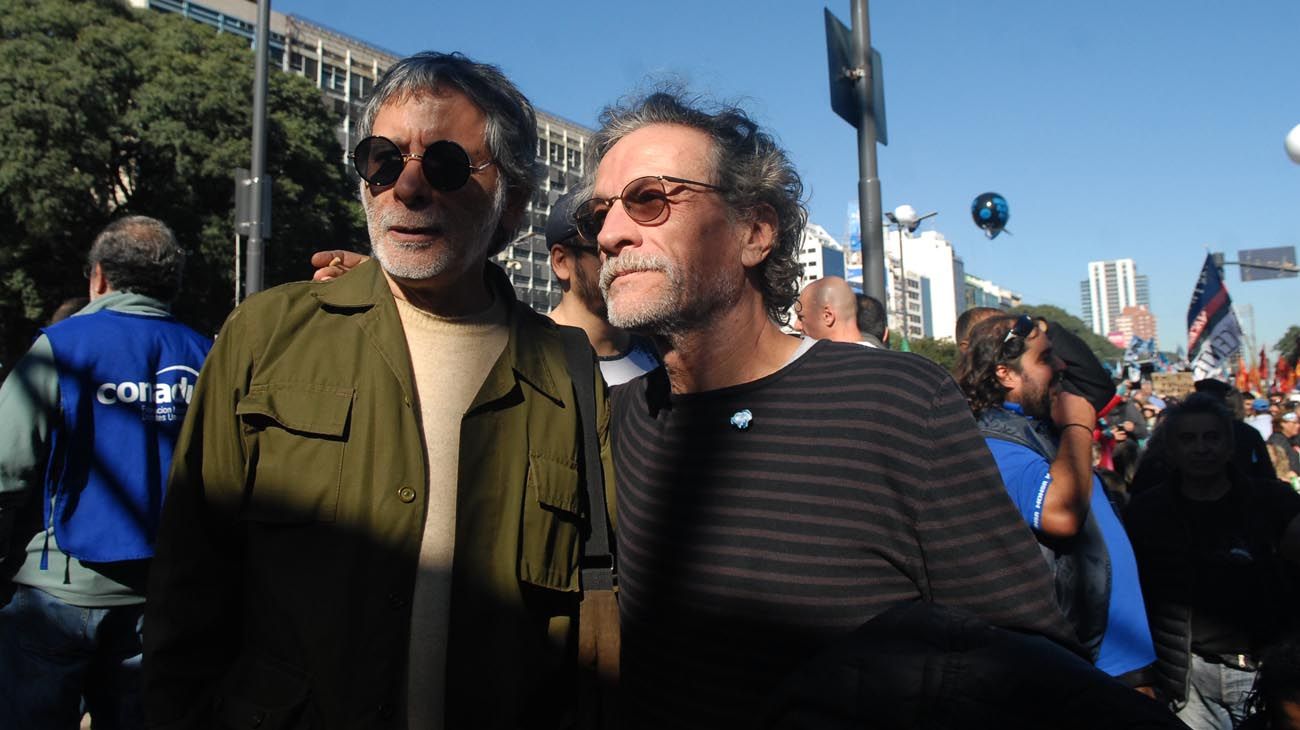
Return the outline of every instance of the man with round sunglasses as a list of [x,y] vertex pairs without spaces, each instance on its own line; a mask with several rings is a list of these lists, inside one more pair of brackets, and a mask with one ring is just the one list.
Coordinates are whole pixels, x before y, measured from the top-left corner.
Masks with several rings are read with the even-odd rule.
[[1070,641],[1068,627],[1054,605],[1046,566],[1007,498],[960,393],[944,370],[918,357],[841,343],[789,337],[780,330],[797,295],[797,250],[805,220],[800,177],[776,142],[737,107],[704,107],[671,92],[658,92],[605,111],[591,146],[597,163],[591,189],[574,214],[579,232],[605,254],[600,280],[612,324],[654,337],[665,366],[612,390],[612,430],[617,478],[620,611],[623,644],[620,707],[623,728],[757,727],[782,686],[804,661],[848,638],[854,630],[898,604],[926,600],[970,611],[986,622]]
[[[536,123],[532,105],[498,69],[455,54],[425,53],[398,61],[377,85],[358,126],[362,140],[352,152],[374,257],[333,282],[288,284],[252,297],[229,317],[202,379],[177,450],[152,578],[145,653],[146,701],[153,725],[170,728],[208,726],[478,728],[562,727],[574,700],[579,561],[587,522],[578,446],[581,434],[560,328],[517,301],[505,273],[487,261],[507,245],[536,186]],[[597,415],[608,410],[593,367]],[[606,460],[606,417],[595,428]]]
[[[1092,437],[1096,421],[1096,402],[1060,384],[1068,364],[1056,352],[1066,350],[1070,365],[1085,383],[1090,373],[1105,372],[1099,362],[1069,333],[1024,315],[995,314],[978,321],[963,337],[969,342],[958,363],[956,375],[1013,502],[1041,545],[1055,578],[1056,597],[1090,659],[1100,670],[1148,693],[1154,681],[1155,654],[1145,610],[1132,546],[1098,479],[1091,471]],[[1098,392],[1092,396],[1104,404],[1110,396]]]

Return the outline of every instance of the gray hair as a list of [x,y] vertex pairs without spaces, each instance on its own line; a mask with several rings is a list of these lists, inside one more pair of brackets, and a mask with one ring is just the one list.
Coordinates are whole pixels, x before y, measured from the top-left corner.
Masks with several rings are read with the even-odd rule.
[[186,252],[177,244],[172,230],[164,223],[151,217],[137,215],[123,218],[111,223],[100,232],[92,244],[87,261],[91,269],[98,263],[112,290],[136,292],[167,303],[172,302],[179,293]]
[[[470,99],[486,115],[485,142],[505,183],[507,206],[531,198],[539,183],[541,171],[536,162],[537,148],[537,132],[535,112],[530,102],[497,66],[476,62],[459,53],[448,54],[426,51],[400,60],[386,71],[366,103],[358,124],[358,138],[370,137],[378,110],[391,101],[401,101],[449,87],[456,89]],[[489,250],[489,256],[504,250],[514,231],[502,231]]]
[[627,135],[644,127],[660,124],[684,126],[701,131],[712,140],[717,181],[733,215],[748,217],[763,205],[775,211],[778,223],[774,245],[766,259],[758,265],[759,285],[768,317],[781,325],[788,322],[790,309],[798,296],[798,281],[801,271],[797,255],[807,215],[802,202],[803,184],[794,166],[772,136],[762,131],[743,109],[733,105],[706,103],[698,98],[688,99],[681,90],[661,89],[647,95],[605,108],[600,115],[601,128],[592,139],[593,170],[614,145]]

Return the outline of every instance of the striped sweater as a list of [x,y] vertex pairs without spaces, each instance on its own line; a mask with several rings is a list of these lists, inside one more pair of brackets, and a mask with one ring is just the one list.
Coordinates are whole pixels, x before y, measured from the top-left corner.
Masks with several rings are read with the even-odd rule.
[[705,393],[672,395],[663,368],[613,390],[613,428],[619,519],[618,536],[623,643],[622,710],[624,728],[751,727],[766,696],[794,667],[885,609],[904,601],[927,600],[971,610],[996,625],[1041,633],[1067,643],[1070,632],[1055,605],[1050,578],[1032,535],[1012,505],[962,395],[944,370],[917,356],[822,341],[786,367],[757,381]]

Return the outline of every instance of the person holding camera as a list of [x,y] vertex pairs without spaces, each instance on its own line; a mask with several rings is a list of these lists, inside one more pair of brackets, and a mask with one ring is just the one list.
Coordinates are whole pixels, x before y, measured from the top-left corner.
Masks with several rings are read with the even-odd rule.
[[1180,719],[1195,729],[1231,728],[1245,718],[1247,697],[1254,682],[1260,652],[1295,628],[1296,570],[1300,557],[1300,495],[1276,480],[1248,478],[1233,463],[1233,415],[1219,399],[1199,392],[1169,410],[1159,430],[1169,468],[1165,482],[1134,498],[1125,516],[1137,560],[1157,648],[1157,674]]

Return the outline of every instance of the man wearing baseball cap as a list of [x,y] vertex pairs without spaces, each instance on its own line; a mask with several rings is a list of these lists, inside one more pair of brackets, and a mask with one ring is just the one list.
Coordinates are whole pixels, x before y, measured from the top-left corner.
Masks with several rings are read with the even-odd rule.
[[1258,398],[1252,401],[1251,406],[1252,414],[1245,419],[1246,423],[1255,428],[1260,434],[1262,438],[1266,439],[1272,435],[1272,417],[1269,411],[1269,401],[1265,398]]
[[599,287],[601,261],[598,247],[585,241],[579,236],[573,220],[575,197],[572,193],[558,199],[552,207],[545,231],[552,269],[563,293],[560,303],[548,315],[557,323],[583,329],[598,357],[602,375],[609,385],[618,385],[660,366],[658,356],[651,341],[613,326],[608,321],[605,301]]

